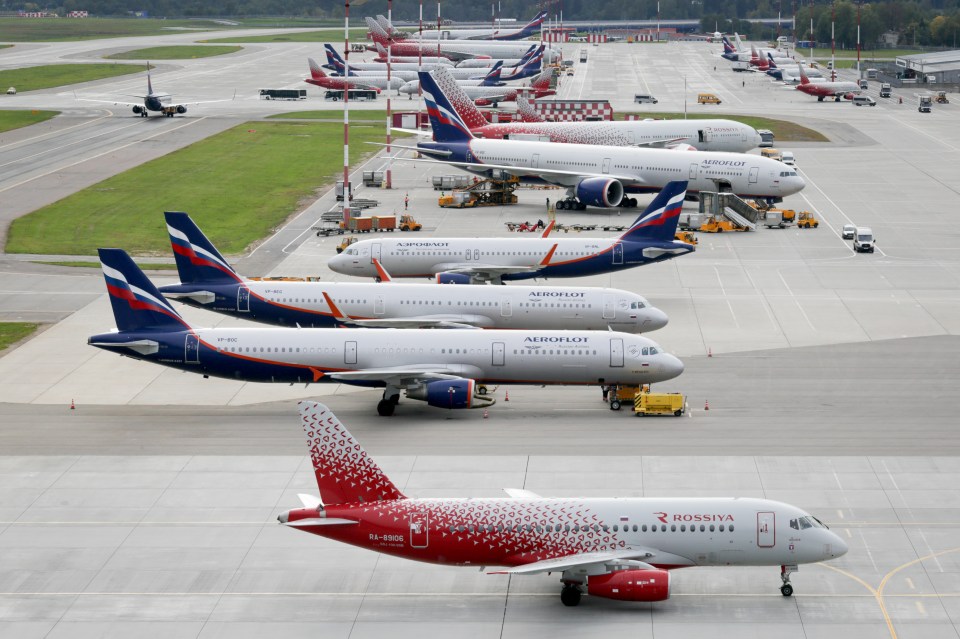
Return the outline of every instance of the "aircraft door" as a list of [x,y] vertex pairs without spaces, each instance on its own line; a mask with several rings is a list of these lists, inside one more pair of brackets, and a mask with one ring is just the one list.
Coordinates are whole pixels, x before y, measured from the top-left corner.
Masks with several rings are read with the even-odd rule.
[[634,145],[636,141],[635,139],[635,135],[634,131],[631,130],[627,132],[628,144],[630,145]]
[[703,131],[704,138],[704,142],[708,143],[712,141],[712,131],[709,127],[705,127]]
[[615,242],[612,248],[612,264],[623,264],[624,257],[623,250],[623,246],[621,242]]
[[474,249],[473,254],[473,260],[477,262],[480,258],[480,253],[479,249]]
[[428,545],[428,521],[429,517],[428,513],[411,513],[409,517],[409,537],[411,548],[426,548]]
[[371,262],[372,264],[374,259],[381,261],[381,242],[376,242],[371,245]]
[[539,162],[540,154],[536,153],[532,155],[531,162],[531,168],[538,168],[539,166]]
[[771,548],[775,546],[775,512],[757,512],[757,546],[760,548]]
[[357,341],[346,341],[344,344],[344,363],[353,365],[357,364]]
[[502,317],[512,317],[512,307],[511,300],[505,297],[500,299],[500,313]]
[[607,174],[608,174],[610,170],[611,160],[610,158],[604,158],[602,164],[602,173]]
[[250,312],[250,292],[248,288],[244,286],[240,286],[237,290],[237,312]]
[[616,299],[615,295],[609,294],[603,294],[603,313],[602,317],[605,319],[616,319]]
[[756,184],[758,180],[759,167],[751,167],[749,171],[749,180],[748,180],[750,184]]
[[689,173],[688,179],[692,180],[696,179],[698,174],[698,165],[695,163],[691,163]]
[[186,335],[185,342],[185,352],[184,359],[185,363],[199,363],[199,339],[196,335],[191,333]]
[[624,367],[624,353],[623,338],[610,338],[610,367]]
[[375,295],[374,304],[374,315],[379,316],[384,315],[385,311],[385,303],[383,295]]
[[492,366],[505,366],[505,344],[502,342],[494,342],[492,345]]

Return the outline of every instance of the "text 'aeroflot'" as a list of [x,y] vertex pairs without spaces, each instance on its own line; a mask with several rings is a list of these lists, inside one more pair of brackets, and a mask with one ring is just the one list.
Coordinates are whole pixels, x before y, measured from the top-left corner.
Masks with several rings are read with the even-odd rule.
[[794,506],[772,500],[751,498],[545,498],[526,490],[506,489],[511,498],[429,499],[408,498],[395,486],[327,407],[313,402],[300,402],[300,413],[321,497],[300,495],[303,507],[280,514],[281,524],[362,548],[417,561],[454,566],[504,567],[491,574],[560,574],[562,601],[567,607],[579,604],[584,590],[592,596],[626,601],[655,602],[670,596],[671,569],[698,566],[781,566],[781,594],[793,595],[790,576],[799,564],[821,562],[845,555],[847,544],[815,517]]
[[199,308],[268,324],[309,327],[450,328],[457,327],[528,329],[614,330],[632,333],[656,330],[666,325],[668,316],[639,295],[618,289],[581,287],[505,286],[439,286],[435,284],[378,284],[363,282],[331,282],[245,279],[238,275],[216,248],[185,212],[166,212],[166,223],[181,282],[158,288],[165,296]]
[[576,385],[639,385],[671,379],[683,373],[683,364],[646,337],[609,331],[456,330],[344,328],[340,329],[260,328],[193,328],[182,318],[123,250],[115,249],[98,250],[118,330],[89,337],[88,344],[126,356],[208,376],[253,382],[343,383],[385,389],[377,411],[382,415],[392,415],[404,389],[408,398],[421,400],[434,407],[454,409],[477,407],[491,401],[475,392],[477,383]]

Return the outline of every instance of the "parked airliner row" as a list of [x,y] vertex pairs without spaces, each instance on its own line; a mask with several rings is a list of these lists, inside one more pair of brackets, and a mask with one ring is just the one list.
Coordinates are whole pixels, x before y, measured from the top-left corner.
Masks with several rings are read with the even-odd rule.
[[353,326],[391,328],[471,327],[507,329],[531,329],[612,330],[634,333],[657,330],[667,324],[667,316],[641,296],[618,289],[580,287],[508,286],[440,286],[436,284],[389,284],[245,279],[240,277],[186,213],[166,212],[165,217],[181,283],[159,287],[165,297],[197,307],[240,318],[276,325],[311,327]]
[[118,330],[88,337],[89,344],[118,354],[208,376],[252,382],[342,383],[385,389],[377,411],[382,416],[392,415],[404,389],[408,397],[441,408],[468,408],[493,403],[488,397],[476,393],[477,383],[555,385],[642,385],[671,379],[683,373],[683,364],[646,337],[613,331],[465,330],[342,328],[193,328],[183,319],[123,250],[115,249],[98,250]]
[[557,122],[549,122],[536,112],[525,96],[517,96],[518,111],[523,118],[523,122],[490,123],[469,97],[444,69],[432,73],[437,85],[474,136],[486,139],[528,139],[532,136],[549,138],[551,142],[616,146],[630,146],[694,148],[703,151],[745,152],[758,146],[762,139],[753,127],[736,121],[723,119],[695,120],[644,120]]
[[300,495],[302,507],[279,514],[281,524],[351,545],[407,559],[443,565],[505,568],[489,570],[491,574],[525,575],[559,573],[562,584],[561,602],[569,607],[579,605],[583,589],[592,596],[624,601],[659,602],[670,597],[671,569],[698,566],[780,566],[782,596],[794,594],[790,576],[800,564],[827,561],[846,554],[847,544],[815,517],[794,506],[772,500],[752,498],[546,498],[523,489],[506,489],[509,498],[408,498],[394,484],[325,405],[301,401],[300,412],[320,496]]
[[421,240],[385,238],[359,241],[328,261],[328,267],[336,273],[366,277],[377,277],[379,263],[394,277],[436,277],[440,283],[482,283],[545,277],[575,277],[612,272],[665,260],[692,252],[695,246],[675,239],[675,234],[686,191],[686,182],[670,182],[630,227],[618,238],[425,238]]
[[615,207],[620,205],[625,192],[647,192],[659,190],[671,181],[687,180],[692,192],[727,190],[739,195],[777,200],[803,190],[805,183],[795,170],[779,161],[754,155],[692,151],[677,153],[661,149],[556,143],[535,141],[478,139],[470,131],[435,81],[432,73],[420,73],[421,83],[434,138],[434,142],[420,142],[414,149],[435,161],[452,165],[475,174],[490,175],[492,171],[504,171],[524,181],[552,184],[567,187],[567,200],[562,208],[580,208],[584,206]]

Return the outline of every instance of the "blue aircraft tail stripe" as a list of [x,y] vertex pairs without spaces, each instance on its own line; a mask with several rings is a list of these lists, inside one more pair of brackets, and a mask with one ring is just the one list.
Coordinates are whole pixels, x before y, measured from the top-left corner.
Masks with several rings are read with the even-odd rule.
[[99,249],[102,270],[118,329],[122,331],[151,330],[165,329],[174,330],[182,330],[190,327],[167,301],[124,251],[117,249]]
[[[468,141],[474,137],[467,126],[459,116],[435,81],[431,73],[421,72],[419,74],[421,87],[434,136],[436,142]],[[445,72],[442,68],[438,72]]]
[[673,241],[686,193],[688,183],[684,181],[674,181],[667,184],[627,231],[622,235],[620,239],[652,239],[664,241]]

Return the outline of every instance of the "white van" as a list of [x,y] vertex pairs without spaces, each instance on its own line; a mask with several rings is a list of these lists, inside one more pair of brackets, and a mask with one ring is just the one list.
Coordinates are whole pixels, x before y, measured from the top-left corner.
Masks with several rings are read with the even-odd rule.
[[860,106],[876,106],[876,101],[872,97],[868,96],[861,95],[853,96],[852,103],[853,104],[859,107]]
[[658,102],[657,98],[652,95],[648,94],[635,94],[634,102],[643,104],[644,103],[650,103],[657,104]]
[[787,151],[783,151],[781,161],[785,164],[792,166],[796,166],[795,156],[793,152]]
[[874,252],[875,239],[871,229],[867,227],[857,227],[855,233],[853,240],[853,247],[856,252]]

